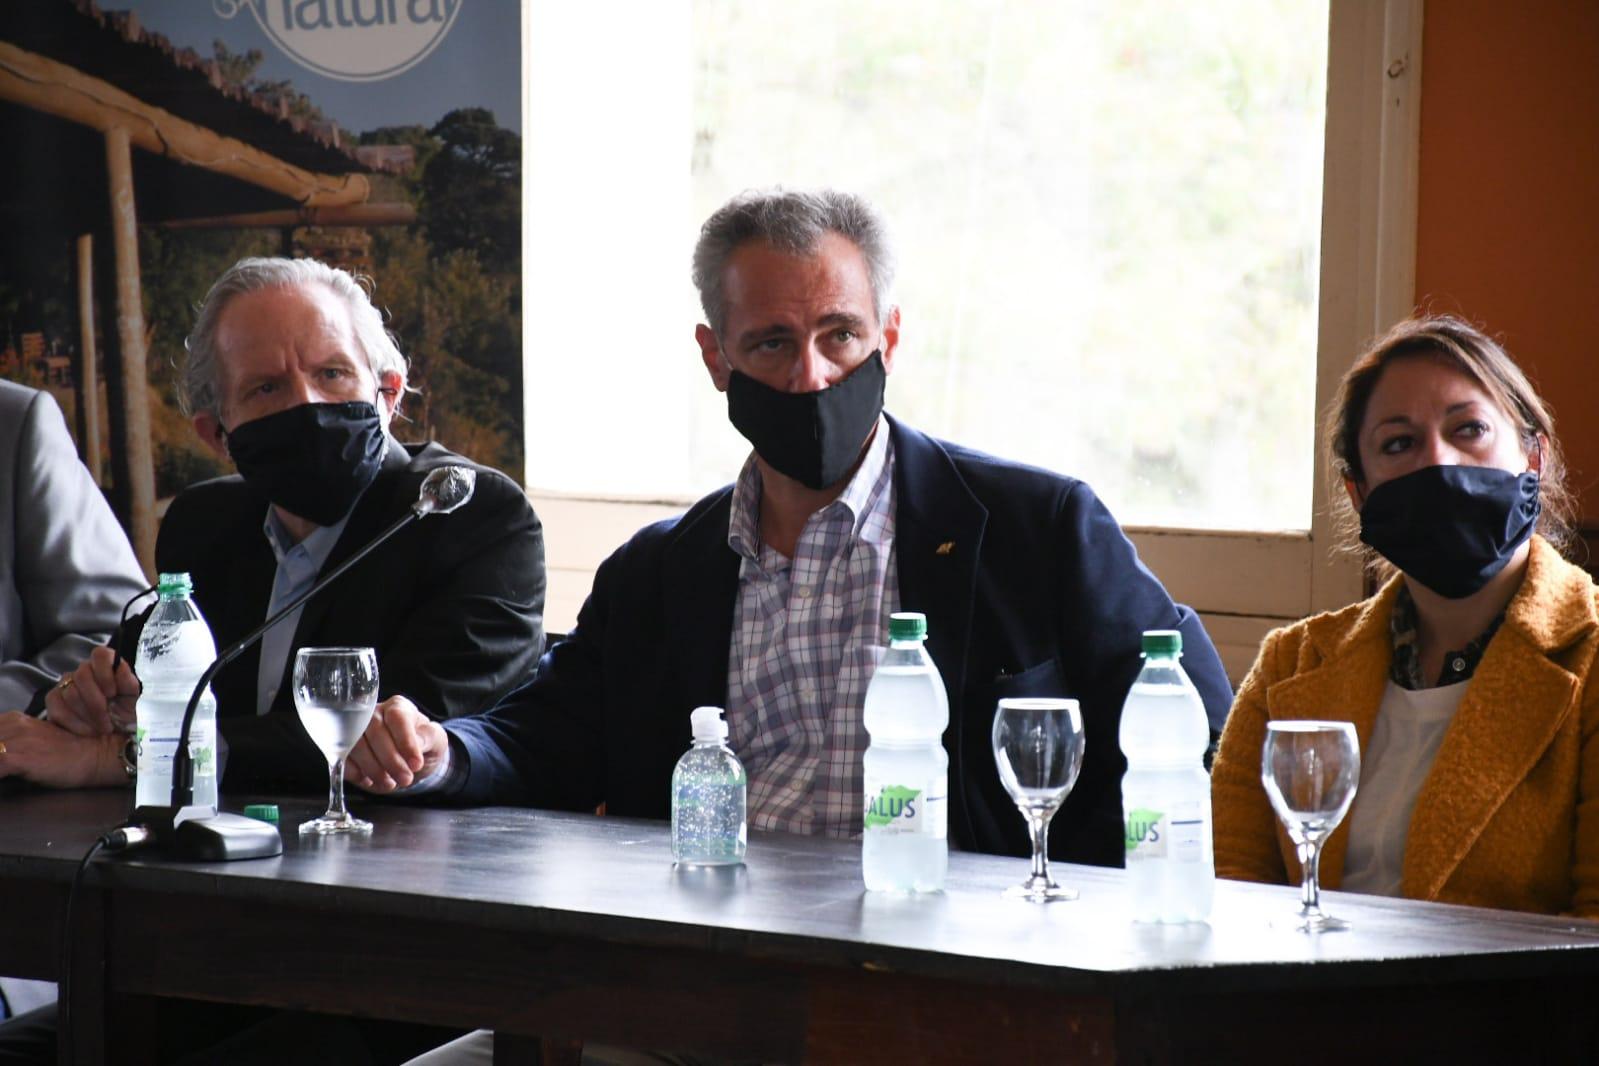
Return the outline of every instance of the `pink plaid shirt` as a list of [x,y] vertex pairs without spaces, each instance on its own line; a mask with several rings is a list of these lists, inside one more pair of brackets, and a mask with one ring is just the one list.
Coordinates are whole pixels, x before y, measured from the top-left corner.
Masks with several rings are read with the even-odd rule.
[[869,740],[861,720],[865,691],[886,634],[889,615],[898,608],[898,585],[894,554],[893,455],[886,423],[881,419],[864,461],[840,497],[808,518],[791,560],[762,543],[758,534],[761,477],[752,455],[741,470],[733,494],[728,543],[741,559],[729,664],[727,710],[730,745],[743,762],[749,779],[749,823],[751,828],[854,838],[862,832],[862,757]]

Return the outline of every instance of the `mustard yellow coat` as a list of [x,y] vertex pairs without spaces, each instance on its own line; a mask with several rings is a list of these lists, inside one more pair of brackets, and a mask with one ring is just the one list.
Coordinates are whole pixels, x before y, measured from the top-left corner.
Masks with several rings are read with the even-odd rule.
[[[1472,677],[1416,801],[1402,865],[1401,896],[1532,912],[1599,916],[1599,683],[1590,684],[1599,633],[1598,593],[1586,572],[1562,559],[1541,537],[1533,538],[1526,576]],[[1387,681],[1392,652],[1389,625],[1399,577],[1372,598],[1342,610],[1323,614],[1270,633],[1238,694],[1224,731],[1212,775],[1217,875],[1226,878],[1297,884],[1301,875],[1293,847],[1278,823],[1261,783],[1261,751],[1268,720],[1331,719],[1354,722],[1363,752],[1369,742]],[[1321,885],[1336,889],[1341,882],[1351,818],[1347,817],[1324,847]]]

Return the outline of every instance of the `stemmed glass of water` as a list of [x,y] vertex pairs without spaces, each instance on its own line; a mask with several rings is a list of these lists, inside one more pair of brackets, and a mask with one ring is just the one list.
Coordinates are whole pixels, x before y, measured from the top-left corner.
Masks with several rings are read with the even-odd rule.
[[294,700],[302,725],[326,758],[330,766],[328,811],[319,818],[300,824],[301,834],[362,833],[372,831],[372,823],[351,817],[345,806],[343,777],[346,757],[363,735],[376,707],[379,681],[377,658],[371,647],[354,648],[303,648],[297,652],[292,677]]
[[1269,722],[1263,748],[1262,775],[1265,790],[1296,848],[1303,873],[1301,905],[1297,913],[1297,930],[1315,932],[1348,929],[1348,923],[1324,913],[1319,906],[1319,859],[1323,843],[1342,821],[1354,798],[1361,772],[1358,737],[1352,723],[1307,720]]
[[1038,902],[1076,899],[1079,892],[1052,882],[1048,871],[1047,844],[1049,823],[1076,781],[1082,762],[1084,746],[1083,725],[1077,700],[1046,698],[1008,698],[999,700],[992,727],[992,744],[1002,782],[1028,822],[1032,840],[1032,873],[1026,881],[1007,890],[1006,895]]

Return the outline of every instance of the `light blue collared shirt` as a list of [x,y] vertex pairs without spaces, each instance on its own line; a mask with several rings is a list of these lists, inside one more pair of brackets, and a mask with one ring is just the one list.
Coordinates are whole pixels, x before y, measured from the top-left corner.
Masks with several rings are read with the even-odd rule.
[[[317,528],[296,545],[270,505],[263,526],[263,532],[277,560],[277,568],[272,591],[263,620],[307,590],[316,580],[348,522],[348,515],[334,525]],[[269,712],[283,681],[298,622],[303,611],[303,606],[287,616],[262,636],[257,695],[257,714],[263,715]]]

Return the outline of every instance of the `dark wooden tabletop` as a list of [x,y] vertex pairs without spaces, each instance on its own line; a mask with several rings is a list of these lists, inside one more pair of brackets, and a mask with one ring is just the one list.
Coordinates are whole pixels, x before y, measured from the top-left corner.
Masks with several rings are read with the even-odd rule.
[[[1002,890],[1026,875],[1026,860],[952,853],[947,891],[917,898],[865,893],[859,877],[859,844],[781,834],[753,834],[745,866],[716,869],[674,868],[664,823],[504,808],[454,810],[381,803],[355,794],[351,808],[377,825],[370,837],[300,838],[294,826],[320,812],[306,801],[281,801],[285,854],[272,859],[210,864],[172,863],[150,852],[98,859],[88,872],[91,885],[357,911],[406,923],[467,923],[490,930],[581,937],[767,959],[1073,992],[1097,992],[1158,975],[1162,982],[1330,986],[1560,973],[1599,974],[1599,923],[1327,892],[1325,908],[1352,923],[1347,932],[1311,936],[1290,928],[1297,890],[1222,881],[1209,923],[1165,928],[1129,921],[1120,870],[1060,865],[1055,877],[1081,890],[1080,900],[1041,906],[1002,897]],[[96,834],[125,816],[126,792],[17,794],[0,800],[0,900],[9,879],[65,883]]]

